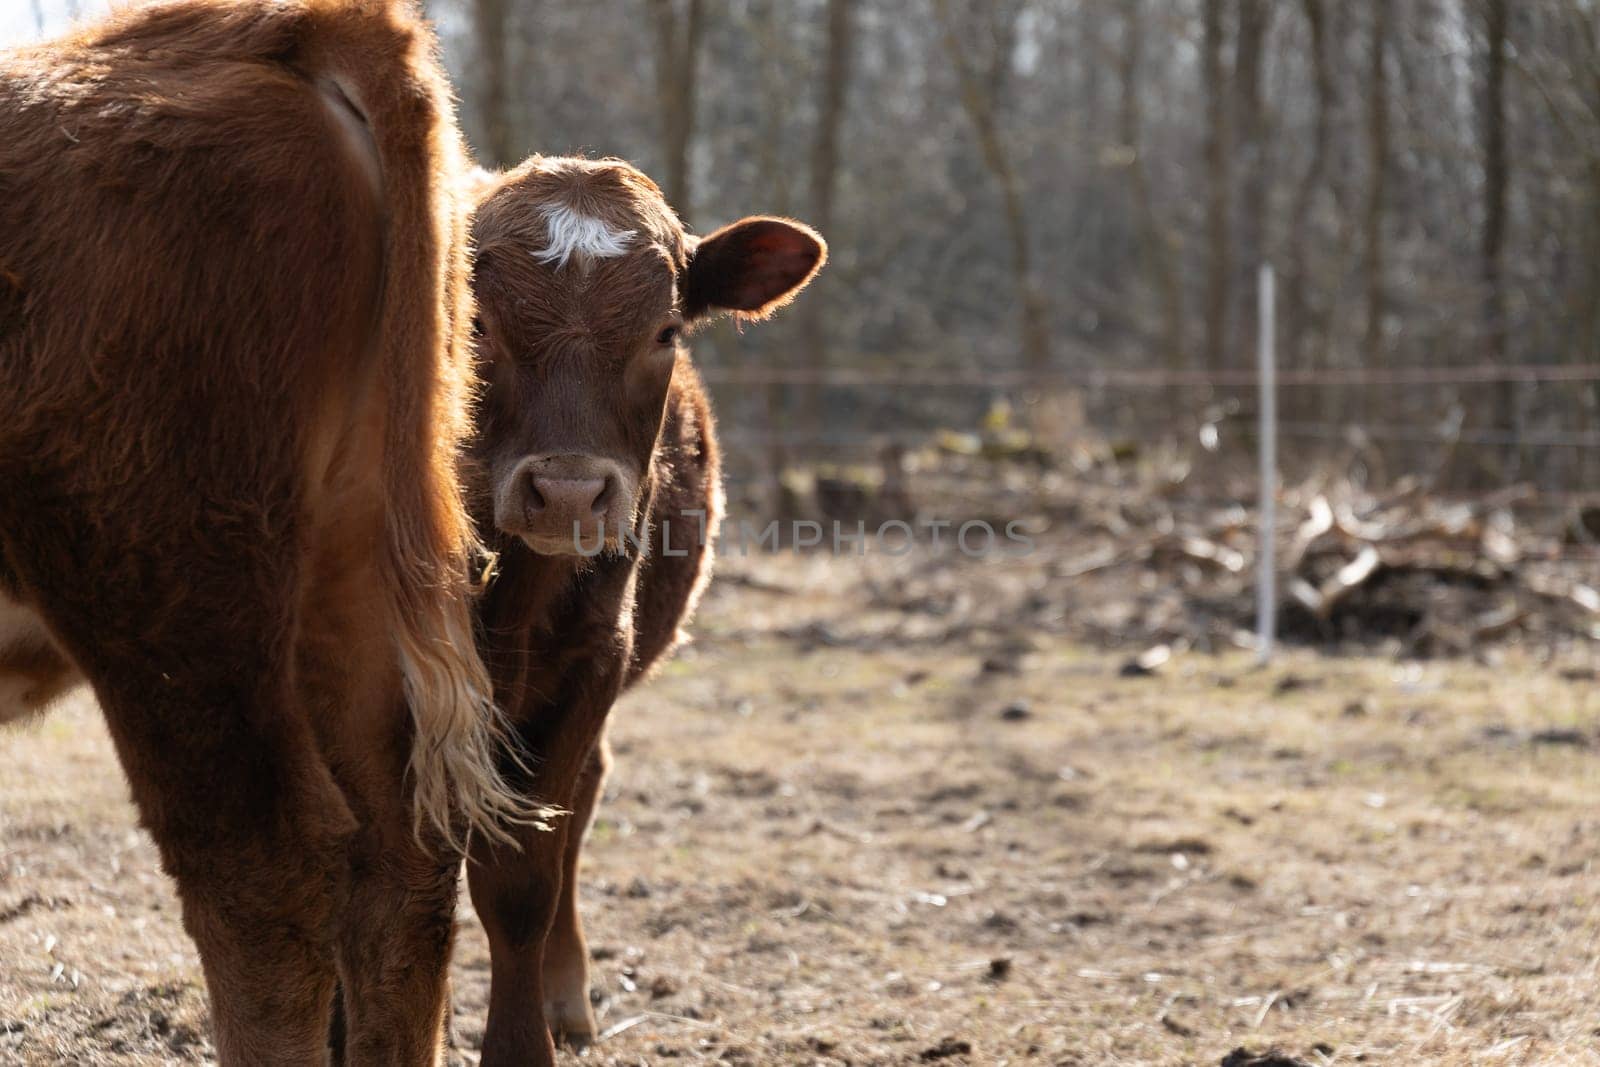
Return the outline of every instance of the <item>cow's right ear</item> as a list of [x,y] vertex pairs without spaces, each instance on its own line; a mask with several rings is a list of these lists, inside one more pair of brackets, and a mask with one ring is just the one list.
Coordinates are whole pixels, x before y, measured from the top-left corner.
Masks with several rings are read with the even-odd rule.
[[682,292],[683,314],[686,323],[728,311],[744,319],[764,319],[786,304],[819,272],[827,257],[827,244],[817,232],[799,222],[771,217],[752,217],[733,223],[698,241],[691,251]]

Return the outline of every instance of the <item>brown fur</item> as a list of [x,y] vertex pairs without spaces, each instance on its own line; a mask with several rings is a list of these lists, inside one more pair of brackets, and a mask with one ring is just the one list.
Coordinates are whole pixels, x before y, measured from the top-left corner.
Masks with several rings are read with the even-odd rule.
[[401,0],[177,0],[125,12],[60,40],[0,55],[0,552],[0,608],[16,620],[0,671],[40,674],[19,703],[36,708],[79,673],[95,688],[142,817],[177,885],[207,976],[223,1063],[309,1063],[321,1059],[336,975],[345,987],[350,1063],[425,1064],[437,1059],[456,870],[448,845],[522,807],[494,768],[488,677],[471,644],[465,576],[473,541],[455,475],[470,377],[464,215],[457,202],[463,158],[429,33]]
[[[773,220],[748,220],[703,241],[685,234],[653,182],[624,163],[534,159],[496,181],[482,183],[474,230],[484,392],[466,479],[481,526],[498,556],[496,571],[479,607],[480,647],[531,774],[519,777],[529,795],[570,810],[550,835],[523,834],[521,851],[484,841],[468,862],[468,884],[491,946],[492,982],[483,1064],[552,1064],[551,1028],[581,1042],[594,1036],[584,935],[575,904],[578,855],[609,765],[602,729],[615,698],[673,650],[709,576],[713,536],[722,508],[718,454],[710,405],[687,354],[661,330],[693,325],[722,310],[762,316],[806,284],[826,255],[821,239],[801,225]],[[608,552],[589,560],[533,536],[504,495],[531,453],[610,470],[623,500],[606,511],[624,516],[643,553]],[[555,266],[537,257],[550,238],[543,206],[563,204],[634,237],[623,254]]]

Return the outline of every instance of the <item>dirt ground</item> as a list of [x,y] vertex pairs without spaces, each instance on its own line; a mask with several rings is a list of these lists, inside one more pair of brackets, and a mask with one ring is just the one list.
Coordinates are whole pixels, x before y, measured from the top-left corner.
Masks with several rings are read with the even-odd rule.
[[[924,563],[782,558],[729,561],[700,614],[696,643],[615,713],[617,768],[589,849],[583,885],[605,1039],[574,1064],[1219,1064],[1236,1049],[1278,1050],[1304,1064],[1600,1064],[1600,694],[1594,663],[1509,650],[1477,663],[1291,653],[1262,670],[1245,653],[1180,655],[1151,675],[1123,674],[1127,651],[1092,647],[1036,611],[1025,626],[959,624],[960,600],[920,606],[883,595]],[[0,737],[0,1063],[210,1063],[199,966],[90,703],[79,698],[40,723]],[[464,896],[455,969],[459,1061],[475,1063],[487,990],[487,951]],[[1005,584],[1004,560],[963,565],[961,594],[980,607]]]

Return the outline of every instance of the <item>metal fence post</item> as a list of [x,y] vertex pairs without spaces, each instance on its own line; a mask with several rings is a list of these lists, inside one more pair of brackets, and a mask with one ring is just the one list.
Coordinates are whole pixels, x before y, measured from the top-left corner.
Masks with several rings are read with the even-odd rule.
[[1258,512],[1259,534],[1257,591],[1257,648],[1260,663],[1265,664],[1271,660],[1274,650],[1276,631],[1277,585],[1275,550],[1277,463],[1277,428],[1275,365],[1275,275],[1271,264],[1262,264],[1259,275],[1258,329],[1259,439],[1260,491]]

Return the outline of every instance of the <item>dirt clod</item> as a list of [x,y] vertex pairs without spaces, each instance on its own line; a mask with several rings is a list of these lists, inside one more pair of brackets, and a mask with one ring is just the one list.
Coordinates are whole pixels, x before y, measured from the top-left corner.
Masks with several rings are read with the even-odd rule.
[[1221,1060],[1221,1067],[1311,1067],[1307,1062],[1275,1049],[1260,1053],[1244,1048],[1236,1048]]
[[1319,683],[1315,680],[1291,673],[1283,676],[1274,684],[1274,694],[1280,696],[1299,691],[1316,687]]
[[1005,706],[1000,713],[1000,718],[1004,721],[1013,722],[1027,720],[1033,715],[1030,705],[1025,701],[1015,701]]
[[1538,745],[1567,746],[1585,748],[1589,747],[1591,740],[1589,736],[1581,730],[1569,728],[1551,728],[1534,732],[1530,737],[1531,742]]
[[935,1062],[958,1056],[964,1056],[972,1054],[973,1048],[970,1042],[950,1037],[946,1037],[936,1045],[923,1050],[919,1057],[921,1062]]

